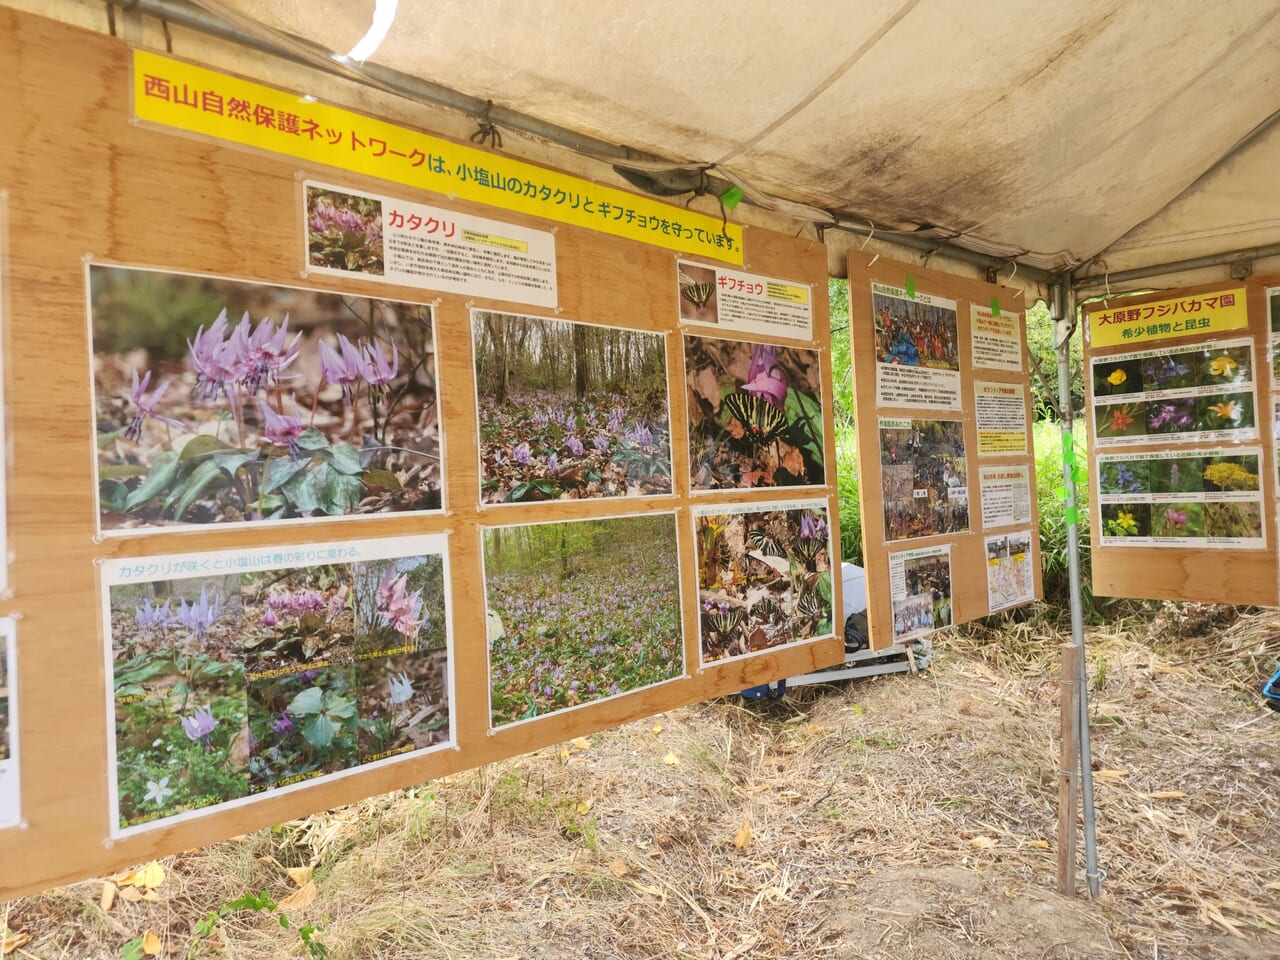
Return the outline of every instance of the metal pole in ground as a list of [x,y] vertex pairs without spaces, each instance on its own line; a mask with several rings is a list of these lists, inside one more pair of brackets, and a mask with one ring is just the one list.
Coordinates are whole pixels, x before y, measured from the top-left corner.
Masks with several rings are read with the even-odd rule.
[[1077,652],[1074,645],[1068,643],[1061,646],[1060,706],[1061,710],[1060,734],[1061,738],[1058,783],[1057,885],[1059,893],[1069,896],[1075,896],[1076,847],[1077,785],[1079,774],[1077,688]]
[[1073,645],[1077,664],[1076,681],[1078,721],[1077,728],[1081,775],[1080,784],[1084,810],[1084,831],[1086,862],[1086,883],[1090,897],[1100,894],[1101,876],[1097,863],[1096,831],[1088,719],[1087,666],[1084,642],[1082,591],[1079,546],[1079,521],[1076,491],[1077,451],[1073,435],[1074,415],[1071,397],[1071,386],[1074,375],[1070,358],[1070,340],[1076,324],[1075,298],[1069,284],[1069,277],[1063,276],[1056,289],[1054,314],[1055,340],[1059,377],[1059,399],[1064,485],[1064,518],[1067,530],[1069,598]]

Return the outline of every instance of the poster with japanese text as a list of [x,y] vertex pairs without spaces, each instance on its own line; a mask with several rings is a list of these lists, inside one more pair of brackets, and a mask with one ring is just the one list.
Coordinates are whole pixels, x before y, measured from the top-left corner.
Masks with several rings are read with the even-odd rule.
[[109,776],[112,836],[121,836],[359,769],[452,744],[447,538],[441,534],[205,552],[107,561],[102,565],[102,602],[108,682]]
[[972,354],[974,367],[1015,372],[1023,370],[1022,326],[1022,313],[1002,310],[997,317],[991,308],[970,304]]
[[91,264],[87,272],[92,349],[99,527],[103,534],[441,510],[443,485],[432,309],[426,305],[149,269]]
[[871,286],[876,348],[876,405],[959,411],[962,407],[958,351],[957,306],[955,301],[872,281]]
[[1085,334],[1091,349],[1130,345],[1137,346],[1146,342],[1197,335],[1218,334],[1245,329],[1248,325],[1247,300],[1245,287],[1190,295],[1135,305],[1120,303],[1114,309],[1106,301],[1094,304],[1086,311]]
[[1032,548],[1032,531],[1026,530],[984,538],[987,566],[988,611],[992,613],[1033,601],[1035,597],[1035,584]]
[[1129,546],[1203,548],[1263,549],[1266,545],[1260,472],[1262,450],[1258,447],[1221,447],[1131,454],[1100,454],[1096,461],[1098,497],[1101,522],[1099,542],[1100,547]]
[[982,466],[978,467],[978,478],[983,529],[1028,523],[1032,520],[1032,506],[1030,469],[1027,465],[1016,464],[1012,465]]
[[705,506],[694,509],[694,527],[698,567],[701,662],[705,664],[767,651],[792,643],[828,637],[833,633],[832,549],[826,500]]
[[0,189],[0,597],[7,596],[9,591],[8,580],[9,552],[7,536],[7,479],[10,455],[7,431],[7,419],[4,377],[7,369],[5,361],[4,343],[7,338],[6,325],[8,262],[8,222],[7,191]]
[[479,422],[481,504],[512,504],[538,501],[669,495],[673,492],[665,337],[660,333],[587,324],[574,321],[473,310],[471,316]]
[[1097,447],[1153,443],[1171,444],[1258,441],[1259,435],[1255,406],[1255,373],[1252,342],[1248,337],[1192,345],[1094,357],[1091,363],[1095,436]]
[[820,486],[826,483],[820,353],[810,349],[688,335],[684,337],[686,396],[689,419],[689,455],[693,492],[738,488]]
[[951,588],[952,578],[950,544],[890,552],[888,556],[894,642],[901,642],[924,636],[952,624]]
[[1271,379],[1273,392],[1280,389],[1280,287],[1267,288],[1264,292],[1268,313],[1268,324],[1270,349]]
[[811,287],[807,284],[740,272],[683,260],[676,260],[678,315],[681,323],[716,326],[726,333],[761,334],[803,340],[812,340],[813,309]]
[[18,826],[22,823],[21,808],[18,705],[17,690],[17,657],[15,621],[9,617],[0,617],[0,829]]
[[393,284],[552,308],[557,305],[555,234],[388,197],[309,181],[304,183],[307,272],[339,276],[358,276]]
[[969,529],[968,471],[965,453],[964,424],[960,420],[882,419],[878,421],[881,446],[881,477],[885,538],[888,542],[962,532]]
[[544,716],[647,688],[685,676],[679,557],[675,514],[660,514],[489,527],[482,530],[488,653],[490,726],[496,728]]
[[1027,427],[1025,387],[1022,383],[975,381],[974,386],[978,456],[1016,454],[1025,454],[1027,450]]

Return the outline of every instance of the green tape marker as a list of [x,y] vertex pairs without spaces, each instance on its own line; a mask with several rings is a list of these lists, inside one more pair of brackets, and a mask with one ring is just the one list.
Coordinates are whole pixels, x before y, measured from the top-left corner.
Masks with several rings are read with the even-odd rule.
[[1054,496],[1061,501],[1066,501],[1067,491],[1065,485],[1058,485],[1053,490]]
[[733,210],[744,198],[744,192],[735,184],[718,197],[720,201],[727,209]]
[[998,297],[993,297],[990,302],[991,312],[994,317],[1001,317],[1001,310]]
[[1079,517],[1078,507],[1073,506],[1064,508],[1064,516],[1065,522],[1069,525],[1078,525]]
[[916,293],[915,279],[912,275],[908,274],[906,278],[905,291],[909,299],[915,299]]

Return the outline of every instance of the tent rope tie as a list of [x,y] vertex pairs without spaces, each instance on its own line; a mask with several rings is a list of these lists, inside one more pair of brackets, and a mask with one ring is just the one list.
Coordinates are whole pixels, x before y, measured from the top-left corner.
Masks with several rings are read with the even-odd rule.
[[869,234],[868,234],[859,248],[860,253],[866,248],[874,235],[875,231],[874,223],[868,221]]
[[483,112],[478,118],[478,128],[469,138],[470,142],[485,146],[489,146],[495,149],[501,149],[503,145],[502,135],[496,124],[491,118],[491,112],[493,105],[493,100],[488,100]]

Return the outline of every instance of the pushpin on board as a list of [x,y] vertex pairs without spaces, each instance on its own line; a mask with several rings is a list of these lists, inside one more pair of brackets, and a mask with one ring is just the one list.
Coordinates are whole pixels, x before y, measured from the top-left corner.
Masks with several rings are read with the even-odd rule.
[[909,274],[906,277],[906,283],[905,290],[908,298],[915,299],[916,295],[915,278]]
[[997,318],[1001,316],[1001,310],[998,296],[991,299],[990,305],[992,316]]
[[729,210],[733,210],[744,198],[743,192],[738,186],[734,185],[729,187],[723,194],[719,195],[720,202]]

